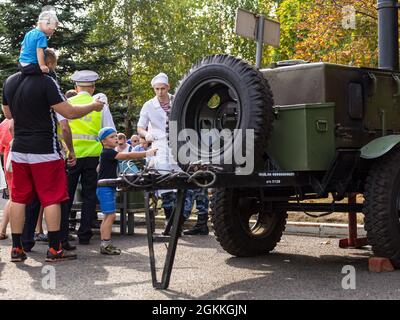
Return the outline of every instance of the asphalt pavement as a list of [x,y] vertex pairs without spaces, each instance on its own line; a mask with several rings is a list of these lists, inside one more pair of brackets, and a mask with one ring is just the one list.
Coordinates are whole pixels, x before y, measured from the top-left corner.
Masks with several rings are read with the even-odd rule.
[[[285,235],[274,252],[268,255],[254,258],[236,258],[231,256],[220,247],[213,235],[205,236],[185,236],[179,240],[170,286],[168,290],[155,290],[152,286],[149,263],[147,241],[144,226],[138,226],[134,236],[113,236],[115,244],[123,250],[120,256],[105,256],[99,254],[99,234],[95,235],[89,246],[78,246],[78,260],[52,264],[44,263],[46,244],[37,244],[25,263],[17,264],[9,262],[11,240],[0,241],[0,299],[150,299],[237,299],[250,300],[291,299],[400,299],[400,271],[376,274],[368,271],[368,257],[372,256],[369,250],[347,250],[339,249],[337,239]],[[165,244],[157,244],[155,249],[158,261],[157,266],[161,269],[166,251]],[[349,280],[348,267],[354,271],[354,277]]]

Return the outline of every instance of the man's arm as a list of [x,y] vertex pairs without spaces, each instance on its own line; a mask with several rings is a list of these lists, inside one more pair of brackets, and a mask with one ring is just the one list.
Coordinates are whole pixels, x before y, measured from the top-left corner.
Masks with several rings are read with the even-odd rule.
[[141,137],[145,138],[145,137],[147,133],[146,129],[142,127],[137,127],[137,131],[138,133]]
[[3,105],[2,108],[4,114],[7,119],[13,119],[10,109],[8,105]]
[[68,119],[77,119],[82,117],[93,111],[98,111],[99,113],[102,109],[104,104],[98,100],[96,100],[96,101],[88,105],[77,106],[73,106],[67,101],[62,102],[52,106],[53,109],[58,113],[64,117]]
[[9,131],[12,137],[14,137],[14,121],[15,120],[11,119],[9,129]]
[[68,165],[73,167],[76,163],[76,158],[74,150],[72,136],[72,132],[67,119],[66,119],[59,121],[62,132],[63,138],[68,150]]
[[147,130],[146,130],[150,122],[150,118],[148,112],[148,103],[145,103],[140,112],[140,116],[137,125],[137,131],[140,136],[144,138],[145,138],[147,133],[148,133]]

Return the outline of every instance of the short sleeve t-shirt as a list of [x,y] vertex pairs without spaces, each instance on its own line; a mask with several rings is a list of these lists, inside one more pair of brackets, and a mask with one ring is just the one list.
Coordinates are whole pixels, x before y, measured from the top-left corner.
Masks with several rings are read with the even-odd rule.
[[22,43],[21,51],[20,53],[19,62],[25,63],[38,64],[37,53],[38,48],[46,49],[48,47],[48,43],[46,35],[47,34],[36,28],[30,31],[26,34]]
[[114,158],[117,156],[118,152],[113,149],[111,149],[103,148],[102,152],[100,156],[100,167],[98,177],[99,181],[101,179],[113,179],[117,178],[118,160]]
[[[66,100],[58,85],[55,80],[46,75],[24,75],[21,73],[16,73],[8,78],[5,83],[3,89],[3,104],[9,106],[14,120],[14,139],[12,151],[27,154],[51,154],[60,153],[61,149],[57,137],[57,119],[56,114],[51,106],[56,105]],[[19,92],[16,90],[21,86]]]

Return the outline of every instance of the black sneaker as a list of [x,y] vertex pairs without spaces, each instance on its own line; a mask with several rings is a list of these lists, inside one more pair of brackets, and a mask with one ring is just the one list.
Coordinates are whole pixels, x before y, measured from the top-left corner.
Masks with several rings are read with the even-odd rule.
[[11,252],[11,262],[21,262],[27,259],[27,256],[22,248],[13,248]]
[[46,262],[55,262],[69,260],[73,260],[77,258],[77,256],[78,255],[65,252],[66,251],[62,249],[58,251],[52,248],[49,248],[47,252]]

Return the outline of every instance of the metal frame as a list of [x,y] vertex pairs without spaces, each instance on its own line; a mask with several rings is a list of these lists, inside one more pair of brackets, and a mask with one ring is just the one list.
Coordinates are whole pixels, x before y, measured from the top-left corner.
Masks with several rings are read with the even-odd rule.
[[[185,195],[185,189],[200,188],[193,179],[188,179],[188,175],[171,175],[171,179],[162,179],[162,182],[156,183],[161,175],[157,172],[142,173],[129,175],[119,178],[99,181],[99,186],[113,186],[127,190],[145,190],[145,212],[150,264],[153,287],[157,289],[167,289],[169,285],[177,248],[180,219],[183,214]],[[321,185],[316,186],[314,173],[308,172],[291,172],[272,171],[248,176],[238,175],[233,173],[215,172],[215,180],[212,185],[206,187],[219,188],[228,188],[259,189],[262,202],[268,203],[271,210],[282,209],[290,211],[329,212],[349,212],[349,217],[354,220],[357,212],[362,212],[362,205],[349,198],[349,203],[330,204],[312,203],[300,203],[300,200],[323,197],[319,192]],[[160,189],[177,189],[176,207],[171,216],[164,232],[171,236],[156,235],[155,230],[155,216],[157,203],[150,204],[151,192]],[[162,272],[161,281],[157,281],[157,273],[154,246],[157,242],[167,243],[167,252]],[[267,189],[274,190],[287,190],[287,196],[265,196]],[[196,176],[203,182],[210,178],[206,173]],[[350,229],[349,241],[353,244],[353,240],[358,238],[354,235],[353,229]],[[137,181],[138,176],[142,177],[138,185],[131,185],[127,182]],[[294,197],[292,193],[297,191],[301,193]],[[307,195],[304,190],[315,192]],[[325,185],[325,189],[330,179],[328,178]]]
[[[153,204],[153,208],[150,208],[150,193],[145,191],[145,202],[146,218],[147,234],[149,253],[152,282],[154,288],[159,289],[167,289],[169,286],[171,276],[177,247],[180,218],[183,212],[185,192],[182,188],[177,191],[177,201],[175,209],[170,219],[172,222],[171,236],[155,236],[155,219],[154,215],[156,211],[154,207],[158,204]],[[161,282],[157,280],[156,261],[154,251],[154,242],[165,242],[168,241],[168,247],[161,278]]]

